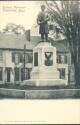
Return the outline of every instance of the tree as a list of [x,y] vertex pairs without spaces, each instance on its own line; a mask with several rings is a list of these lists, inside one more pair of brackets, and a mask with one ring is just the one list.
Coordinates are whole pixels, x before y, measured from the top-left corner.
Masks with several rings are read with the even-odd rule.
[[18,34],[16,35],[20,34],[24,34],[25,32],[25,28],[21,25],[17,25],[13,23],[8,23],[10,24],[7,24],[4,30],[5,33],[9,32],[11,33]]
[[17,34],[24,34],[25,32],[25,28],[21,25],[17,25],[17,26],[14,31],[16,35]]
[[54,1],[46,1],[46,5],[48,10],[48,12],[51,16],[52,21],[55,21],[58,25],[60,28],[61,32],[66,38],[69,45],[70,50],[73,61],[75,72],[75,81],[76,85],[80,85],[80,10],[79,12],[80,6],[80,1],[76,0],[78,1],[69,0],[65,1],[61,0],[63,1],[58,1],[52,0]]
[[19,24],[20,25],[17,25],[13,23],[10,23],[6,25],[5,28],[4,30],[3,28],[3,33],[9,33],[18,35],[21,34],[19,35],[24,35],[26,39],[26,40],[30,41],[30,29],[26,30],[24,26],[23,28],[23,26]]
[[17,26],[17,25],[13,23],[10,23],[6,25],[4,31],[5,33],[9,32],[14,33],[14,31]]

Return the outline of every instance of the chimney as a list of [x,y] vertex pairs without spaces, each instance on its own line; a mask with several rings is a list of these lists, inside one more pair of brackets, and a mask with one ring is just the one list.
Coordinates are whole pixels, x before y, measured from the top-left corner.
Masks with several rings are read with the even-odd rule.
[[30,30],[26,30],[25,32],[26,38],[26,40],[30,41]]

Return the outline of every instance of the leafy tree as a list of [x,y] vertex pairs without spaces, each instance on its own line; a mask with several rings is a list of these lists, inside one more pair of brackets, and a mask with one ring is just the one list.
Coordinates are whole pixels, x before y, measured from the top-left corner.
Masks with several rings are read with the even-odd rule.
[[24,34],[25,32],[25,28],[21,25],[17,25],[17,26],[14,31],[16,35],[17,34]]
[[10,23],[6,25],[4,31],[5,33],[10,32],[14,32],[14,31],[17,26],[17,25],[13,23]]
[[13,23],[10,23],[6,25],[5,29],[3,29],[3,33],[9,33],[19,35],[20,34],[21,36],[21,34],[25,35],[26,39],[26,40],[30,41],[30,29],[26,30],[24,26],[23,28],[23,26],[19,24],[20,25],[17,25]]
[[54,1],[46,1],[46,5],[48,10],[48,12],[51,16],[52,21],[55,21],[58,25],[60,28],[61,32],[66,38],[69,45],[70,50],[73,61],[75,72],[75,81],[76,85],[79,85],[80,83],[80,9],[79,11],[80,7],[80,1],[76,0],[78,1],[69,0],[65,1],[61,0],[63,1],[58,1],[52,0]]
[[24,34],[25,32],[25,28],[21,25],[17,25],[13,23],[8,23],[10,24],[7,24],[4,30],[5,33],[10,32],[10,33],[19,34]]

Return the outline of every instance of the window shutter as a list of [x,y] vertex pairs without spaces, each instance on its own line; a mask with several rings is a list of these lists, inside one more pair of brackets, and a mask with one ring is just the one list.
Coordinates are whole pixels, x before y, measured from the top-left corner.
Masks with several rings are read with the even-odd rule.
[[28,53],[26,53],[25,58],[25,62],[28,63],[29,58],[28,57]]
[[62,68],[62,79],[65,79],[65,70],[66,69]]
[[14,69],[15,73],[15,81],[19,81],[19,68],[16,68]]
[[67,64],[67,56],[65,54],[65,64]]
[[61,65],[61,55],[59,55],[59,62]]
[[1,66],[0,68],[0,81],[4,80],[3,79],[3,70]]
[[30,52],[28,55],[28,62],[31,63],[32,63],[32,56]]
[[3,60],[3,53],[4,52],[0,51],[0,62],[4,61]]
[[57,54],[57,63],[59,63],[59,56]]
[[18,53],[18,63],[20,63],[20,53]]
[[20,63],[24,62],[23,61],[23,54],[20,54]]
[[32,63],[33,62],[33,58],[32,54],[29,54],[29,62]]
[[17,52],[15,55],[15,64],[18,64],[19,62],[19,54]]
[[15,55],[16,54],[12,53],[12,62],[15,62]]

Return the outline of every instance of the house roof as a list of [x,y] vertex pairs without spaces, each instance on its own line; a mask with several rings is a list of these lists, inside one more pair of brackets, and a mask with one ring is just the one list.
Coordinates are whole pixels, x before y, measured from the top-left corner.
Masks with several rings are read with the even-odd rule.
[[[26,39],[25,35],[18,35],[10,34],[0,33],[0,50],[1,48],[6,49],[24,49],[24,44],[26,44],[26,49],[28,50],[32,50],[38,43],[41,39],[40,40],[40,36],[31,36],[31,41],[26,40]],[[57,51],[62,52],[68,52],[68,50],[66,46],[66,40],[60,40],[56,41],[50,38],[49,38],[53,46],[55,46],[57,49]]]
[[24,35],[20,35],[8,34],[0,33],[0,48],[4,48],[8,49],[6,48],[15,49],[23,49],[24,48],[24,44],[26,44],[27,49],[32,49],[34,46],[31,42],[27,41],[25,36]]
[[55,46],[57,49],[57,51],[62,52],[69,52],[69,49],[67,44],[67,40],[66,39],[60,40],[56,40],[50,39],[51,42],[53,46]]

